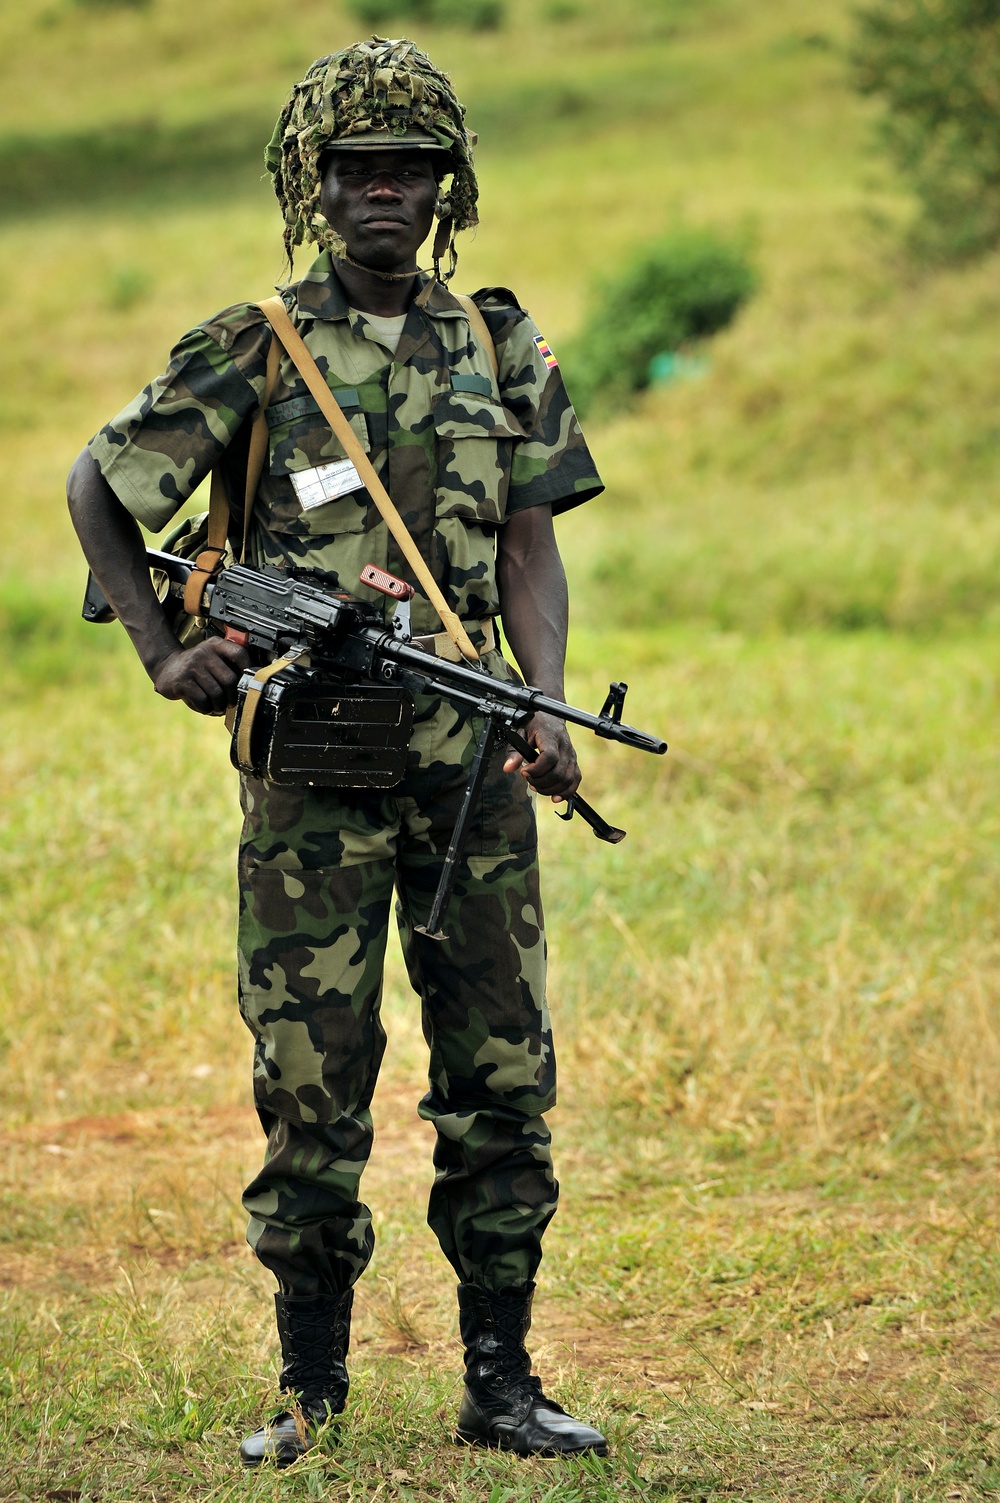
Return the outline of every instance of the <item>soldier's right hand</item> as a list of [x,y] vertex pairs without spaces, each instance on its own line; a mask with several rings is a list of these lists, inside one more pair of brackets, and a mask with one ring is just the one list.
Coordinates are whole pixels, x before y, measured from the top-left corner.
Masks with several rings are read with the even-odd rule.
[[157,693],[168,699],[181,700],[191,709],[202,714],[220,714],[235,700],[237,684],[242,673],[250,664],[246,649],[233,642],[213,636],[189,649],[180,649],[161,660],[152,673],[152,682]]

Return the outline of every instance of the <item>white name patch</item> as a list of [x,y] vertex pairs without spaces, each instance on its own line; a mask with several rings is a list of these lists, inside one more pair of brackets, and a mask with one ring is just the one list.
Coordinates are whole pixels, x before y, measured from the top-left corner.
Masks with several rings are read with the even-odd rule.
[[309,469],[292,472],[290,477],[298,499],[303,509],[312,509],[360,488],[362,483],[355,465],[347,458]]

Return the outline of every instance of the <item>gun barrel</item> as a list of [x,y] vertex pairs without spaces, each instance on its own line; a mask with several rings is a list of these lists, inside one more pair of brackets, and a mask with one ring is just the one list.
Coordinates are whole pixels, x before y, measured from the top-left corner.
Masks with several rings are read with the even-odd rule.
[[595,715],[547,696],[535,688],[484,677],[482,672],[445,659],[432,659],[430,667],[427,653],[378,629],[366,628],[363,633],[377,652],[426,674],[430,671],[437,680],[483,698],[484,682],[489,684],[489,697],[532,713],[546,713],[592,731],[600,737],[616,741],[655,755],[663,755],[668,749],[665,741],[605,715]]

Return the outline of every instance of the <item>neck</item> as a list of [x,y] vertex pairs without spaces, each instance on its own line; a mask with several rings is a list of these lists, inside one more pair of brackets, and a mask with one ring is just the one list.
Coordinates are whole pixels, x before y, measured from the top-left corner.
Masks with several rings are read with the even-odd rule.
[[352,306],[380,317],[396,317],[407,311],[417,289],[416,264],[405,268],[393,268],[393,272],[380,275],[377,270],[367,268],[337,255],[335,262],[337,273]]

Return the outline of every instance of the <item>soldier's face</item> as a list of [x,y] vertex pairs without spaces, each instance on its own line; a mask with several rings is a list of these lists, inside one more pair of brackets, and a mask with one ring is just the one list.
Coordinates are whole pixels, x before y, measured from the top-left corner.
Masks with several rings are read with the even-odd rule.
[[325,168],[319,206],[328,223],[342,236],[351,258],[381,270],[409,269],[431,228],[438,184],[432,162],[424,151],[386,150],[331,151]]

